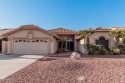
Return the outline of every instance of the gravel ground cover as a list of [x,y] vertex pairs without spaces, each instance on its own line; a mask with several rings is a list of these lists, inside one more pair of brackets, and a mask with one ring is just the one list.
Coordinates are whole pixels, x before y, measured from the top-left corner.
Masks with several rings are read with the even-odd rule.
[[109,57],[83,57],[79,60],[71,60],[70,58],[66,57],[46,57],[40,60],[39,60],[23,69],[13,74],[7,78],[3,80],[0,81],[0,83],[125,83],[125,59],[124,57],[114,56],[116,57],[112,56],[111,57],[107,56]]

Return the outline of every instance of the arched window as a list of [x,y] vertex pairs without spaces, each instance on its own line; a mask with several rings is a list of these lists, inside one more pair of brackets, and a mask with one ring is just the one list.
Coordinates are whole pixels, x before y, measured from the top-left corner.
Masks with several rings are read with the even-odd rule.
[[74,40],[72,38],[68,38],[68,39],[66,40],[70,42]]
[[107,50],[109,47],[109,40],[106,40],[105,37],[101,36],[97,41],[96,39],[96,44],[100,44],[103,45]]
[[105,38],[104,37],[100,37],[99,40],[105,40]]

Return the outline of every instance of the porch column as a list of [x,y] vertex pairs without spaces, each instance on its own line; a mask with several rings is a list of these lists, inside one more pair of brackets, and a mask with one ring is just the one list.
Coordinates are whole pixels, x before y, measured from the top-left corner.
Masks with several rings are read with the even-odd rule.
[[77,40],[76,40],[79,36],[80,35],[75,35],[74,42],[74,51],[78,51],[78,49]]
[[8,50],[7,54],[10,54],[11,52],[10,48],[11,49],[10,43],[10,39],[8,39]]
[[7,41],[2,41],[2,53],[5,54],[6,54],[8,49],[7,46]]
[[74,51],[77,51],[77,42],[78,41],[74,40]]

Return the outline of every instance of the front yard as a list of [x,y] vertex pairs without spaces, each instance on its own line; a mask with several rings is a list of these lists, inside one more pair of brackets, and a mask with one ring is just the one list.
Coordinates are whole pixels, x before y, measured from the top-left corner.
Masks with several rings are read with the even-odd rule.
[[111,55],[113,56],[103,55],[105,56],[84,57],[83,57],[79,60],[72,60],[68,57],[46,57],[34,63],[23,69],[18,72],[15,73],[4,80],[1,80],[0,82],[3,83],[125,83],[125,60],[124,56],[118,55],[120,56]]

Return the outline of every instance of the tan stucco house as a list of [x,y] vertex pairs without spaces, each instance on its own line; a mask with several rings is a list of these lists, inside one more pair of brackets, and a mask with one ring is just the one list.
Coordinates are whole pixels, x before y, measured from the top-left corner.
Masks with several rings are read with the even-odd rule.
[[[1,29],[0,32],[0,39],[1,37],[0,44],[0,51],[5,54],[53,54],[57,52],[59,50],[63,48],[64,51],[78,51],[82,53],[86,53],[86,48],[85,50],[83,45],[86,43],[86,38],[84,38],[80,37],[80,33],[77,31],[75,31],[63,28],[59,28],[50,30],[45,30],[35,25],[25,25],[15,29]],[[110,29],[102,28],[97,28],[93,31],[95,32],[91,35],[90,36],[90,43],[95,44],[97,44],[99,40],[103,41],[102,44],[104,44],[106,48],[110,48],[115,46],[115,41],[114,43],[113,37],[109,36],[108,32],[113,29],[118,29],[116,28],[108,28]],[[4,39],[7,38],[7,41],[3,41],[2,39]]]
[[78,31],[68,30],[70,29],[59,28],[51,30],[45,30],[37,26],[33,25],[25,25],[20,27],[16,29],[7,30],[9,29],[4,29],[0,31],[1,35],[1,39],[3,38],[7,38],[9,40],[7,41],[3,41],[1,40],[1,49],[2,53],[9,54],[54,54],[59,49],[62,47],[66,49],[63,50],[68,51],[75,51],[73,50],[77,51],[77,42],[76,38],[79,36],[79,32]]

